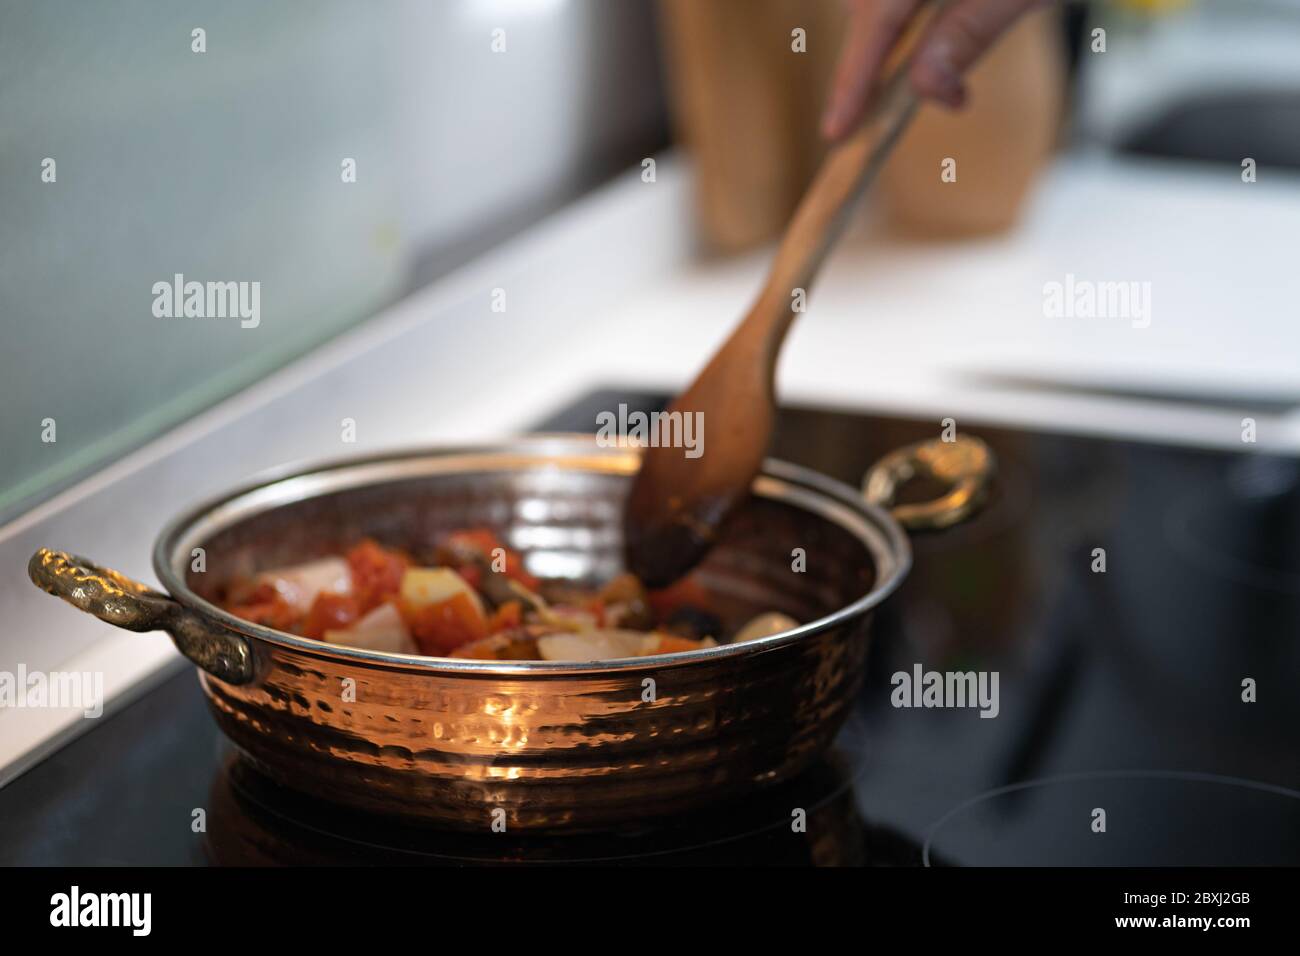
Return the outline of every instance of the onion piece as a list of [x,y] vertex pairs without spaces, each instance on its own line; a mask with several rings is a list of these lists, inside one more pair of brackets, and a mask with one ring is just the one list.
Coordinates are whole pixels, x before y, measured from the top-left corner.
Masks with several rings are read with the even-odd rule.
[[730,643],[738,643],[770,636],[798,627],[799,623],[793,618],[781,612],[771,611],[755,616],[736,632]]
[[377,651],[394,653],[417,654],[418,650],[396,606],[389,601],[370,611],[348,628],[325,631],[323,638],[326,642]]
[[307,614],[319,593],[326,591],[349,595],[352,590],[352,578],[349,565],[343,558],[329,557],[285,568],[261,572],[253,578],[254,585],[268,584],[297,614]]
[[617,629],[595,629],[581,632],[553,634],[540,637],[536,642],[543,660],[585,662],[640,656],[647,646],[658,646],[659,634]]

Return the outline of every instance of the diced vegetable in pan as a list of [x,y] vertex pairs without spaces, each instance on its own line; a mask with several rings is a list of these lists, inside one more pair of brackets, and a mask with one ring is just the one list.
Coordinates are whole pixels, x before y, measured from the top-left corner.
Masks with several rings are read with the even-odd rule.
[[[570,582],[540,580],[526,570],[521,555],[509,549],[488,529],[452,531],[423,560],[366,538],[343,554],[257,574],[229,586],[225,605],[230,612],[252,622],[313,639],[380,652],[503,661],[540,660],[584,662],[684,652],[714,646],[725,637],[722,618],[711,610],[707,590],[689,578],[661,591],[649,592],[634,575],[622,574],[597,590],[576,587]],[[737,632],[732,641],[768,636],[797,626],[795,619],[772,612],[757,616]]]
[[751,619],[741,628],[737,632],[732,642],[746,641],[771,636],[798,627],[799,623],[789,616],[778,612],[766,612]]
[[325,630],[321,638],[329,643],[342,644],[377,651],[408,654],[419,653],[405,622],[394,603],[383,603],[347,628],[336,630]]

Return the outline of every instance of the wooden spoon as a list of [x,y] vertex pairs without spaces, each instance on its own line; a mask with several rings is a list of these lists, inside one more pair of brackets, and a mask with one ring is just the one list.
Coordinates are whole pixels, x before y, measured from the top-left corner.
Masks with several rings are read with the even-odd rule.
[[[896,46],[882,86],[861,128],[828,154],[788,226],[760,294],[746,316],[690,386],[667,409],[701,424],[696,438],[705,437],[698,457],[688,457],[685,449],[664,444],[646,448],[624,511],[625,558],[628,568],[650,587],[666,586],[694,566],[712,544],[724,520],[746,498],[768,449],[775,416],[774,375],[779,351],[793,319],[827,253],[843,231],[853,205],[877,173],[914,114],[917,105],[905,69],[927,17],[915,16],[905,39]],[[931,15],[942,4],[930,4]]]

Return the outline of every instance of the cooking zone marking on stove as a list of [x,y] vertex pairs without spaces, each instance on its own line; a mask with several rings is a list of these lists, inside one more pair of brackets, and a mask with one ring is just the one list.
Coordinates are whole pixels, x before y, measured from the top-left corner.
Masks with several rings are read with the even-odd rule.
[[176,273],[172,282],[163,281],[155,282],[151,290],[154,296],[152,314],[159,318],[239,318],[242,328],[257,328],[260,323],[260,281],[185,281],[183,273]]
[[895,672],[890,679],[894,689],[891,693],[891,704],[896,708],[980,708],[980,718],[996,718],[1000,710],[999,697],[999,671],[941,672],[923,670],[923,665],[916,663],[911,672],[903,671]]
[[51,898],[50,924],[55,927],[130,927],[134,936],[148,936],[151,931],[151,893],[82,893],[77,885],[73,885],[68,893],[56,893]]

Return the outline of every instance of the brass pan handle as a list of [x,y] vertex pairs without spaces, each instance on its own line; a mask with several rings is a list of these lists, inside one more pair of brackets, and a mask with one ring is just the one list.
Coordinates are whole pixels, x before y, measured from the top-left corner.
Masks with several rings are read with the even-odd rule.
[[69,553],[42,548],[33,555],[28,564],[29,578],[41,589],[110,624],[137,632],[161,630],[170,634],[181,653],[208,673],[230,684],[245,684],[253,677],[253,657],[251,648],[243,637],[207,621],[171,598],[121,574]]
[[[863,492],[868,501],[890,510],[894,518],[908,530],[942,529],[961,522],[976,512],[985,500],[989,483],[996,469],[993,453],[982,440],[968,435],[957,435],[953,441],[934,439],[916,443],[887,454],[868,471],[863,482]],[[940,497],[926,502],[911,504],[895,504],[898,492],[905,483],[918,477],[933,479],[945,485],[948,490]]]

